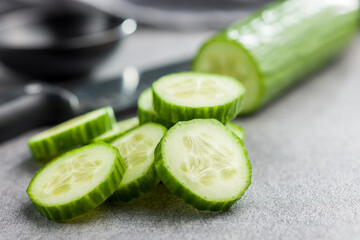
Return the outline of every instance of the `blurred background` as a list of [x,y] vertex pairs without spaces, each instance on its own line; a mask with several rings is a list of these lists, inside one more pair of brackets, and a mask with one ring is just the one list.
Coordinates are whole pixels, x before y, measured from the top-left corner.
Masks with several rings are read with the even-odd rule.
[[[97,69],[96,78],[108,77],[121,73],[122,68],[128,65],[144,66],[162,63],[166,61],[176,61],[180,58],[188,58],[192,56],[201,42],[215,31],[223,28],[232,22],[242,19],[251,12],[269,2],[271,0],[228,0],[224,1],[216,0],[205,1],[199,0],[186,0],[182,1],[172,0],[153,0],[149,1],[137,0],[105,0],[101,1],[93,0],[69,0],[65,1],[47,0],[1,0],[0,5],[0,30],[4,31],[0,36],[0,48],[40,48],[62,38],[85,36],[97,32],[101,33],[105,29],[114,26],[106,26],[106,17],[100,16],[98,11],[123,19],[131,18],[137,22],[138,28],[131,38],[125,42],[121,48],[114,49],[102,59],[91,66],[87,70]],[[9,64],[9,60],[4,61],[0,56],[2,64],[0,70],[0,80],[2,84],[10,84],[14,81],[29,77],[28,71],[24,72],[23,68]],[[43,17],[38,14],[43,15],[44,10],[49,15],[64,14],[55,24],[49,24],[48,16]],[[38,77],[40,70],[34,69],[32,75]],[[87,5],[95,8],[91,10],[85,9],[81,5]],[[81,25],[85,18],[88,26]],[[72,26],[78,22],[78,30]],[[49,76],[47,80],[53,80],[54,76]],[[75,78],[71,74],[65,78]],[[83,74],[72,74],[78,77]],[[59,63],[55,68],[61,68]]]
[[[134,106],[139,93],[154,80],[156,74],[150,74],[153,78],[146,78],[146,84],[138,79],[128,79],[126,83],[135,82],[135,89],[124,88],[123,75],[130,76],[139,75],[139,70],[174,64],[176,65],[157,73],[157,77],[170,72],[185,70],[189,68],[190,61],[202,42],[216,31],[225,27],[232,22],[243,19],[255,10],[266,4],[270,0],[211,0],[207,1],[199,0],[104,0],[100,1],[94,0],[1,0],[0,5],[0,130],[0,140],[31,128],[57,123],[89,110],[106,105],[112,105],[121,117],[123,112]],[[93,84],[107,81],[112,83],[106,86]],[[39,116],[36,120],[33,116]]]

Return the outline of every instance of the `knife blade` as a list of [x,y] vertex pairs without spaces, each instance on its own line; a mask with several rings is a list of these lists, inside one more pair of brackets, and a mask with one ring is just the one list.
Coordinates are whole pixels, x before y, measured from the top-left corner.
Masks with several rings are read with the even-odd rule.
[[131,112],[135,113],[137,104],[137,100],[143,90],[151,86],[154,81],[164,75],[177,72],[186,71],[190,69],[191,60],[184,60],[178,62],[142,70],[136,68],[131,66],[124,68],[121,75],[107,79],[97,80],[91,79],[87,81],[69,82],[55,85],[41,82],[39,81],[28,84],[19,91],[19,88],[7,91],[6,95],[12,97],[4,100],[0,98],[0,142],[33,128],[58,123],[87,112],[105,106],[112,106],[117,116],[120,117]]

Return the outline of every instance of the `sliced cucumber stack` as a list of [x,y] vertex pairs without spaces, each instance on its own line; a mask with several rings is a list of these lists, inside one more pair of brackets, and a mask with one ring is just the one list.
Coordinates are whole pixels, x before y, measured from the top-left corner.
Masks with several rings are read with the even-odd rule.
[[160,179],[169,190],[199,210],[222,211],[226,210],[231,207],[234,202],[242,196],[249,186],[251,181],[251,165],[242,141],[232,133],[222,124],[218,121],[214,119],[194,119],[194,120],[183,122],[179,122],[172,127],[165,135],[155,150],[156,166],[156,172]]
[[244,141],[245,137],[245,133],[244,129],[240,126],[232,122],[229,122],[225,124],[226,127],[236,135],[243,141]]
[[164,126],[154,123],[147,123],[129,132],[112,142],[112,145],[119,149],[120,154],[124,160],[126,167],[126,169],[123,180],[119,184],[117,189],[111,197],[110,201],[121,201],[126,202],[137,197],[142,193],[144,193],[154,188],[160,182],[155,172],[154,165],[154,152],[155,148],[167,130]]
[[70,219],[90,211],[105,201],[117,189],[119,182],[121,182],[125,167],[117,149],[108,144],[99,142],[69,152],[55,159],[49,163],[37,173],[28,186],[27,192],[32,202],[41,214],[52,220],[59,221]]
[[33,155],[37,160],[46,161],[56,156],[65,151],[75,147],[89,143],[94,138],[113,128],[116,121],[112,107],[105,107],[100,109],[90,112],[67,121],[45,131],[40,133],[29,139],[28,144]]
[[116,124],[114,128],[95,138],[94,137],[93,142],[102,141],[106,142],[110,142],[114,140],[129,131],[133,129],[139,125],[139,120],[137,117],[133,117],[119,122],[117,123]]
[[141,125],[148,122],[152,122],[159,123],[169,128],[173,125],[173,124],[164,119],[160,118],[160,117],[154,108],[153,103],[152,89],[148,88],[141,94],[138,100],[138,117]]
[[153,100],[154,108],[161,118],[173,123],[180,121],[184,121],[197,118],[214,118],[224,123],[234,118],[240,112],[242,100],[245,90],[241,83],[235,79],[230,77],[211,74],[188,72],[180,73],[167,75],[154,82],[152,86],[153,94]]

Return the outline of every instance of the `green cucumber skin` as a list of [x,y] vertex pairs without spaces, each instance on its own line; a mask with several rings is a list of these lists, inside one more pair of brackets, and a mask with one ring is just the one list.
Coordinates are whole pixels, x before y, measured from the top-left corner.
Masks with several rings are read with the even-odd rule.
[[[154,87],[155,82],[152,87],[153,93],[153,102],[155,110],[158,114],[160,118],[165,119],[169,122],[176,123],[180,121],[184,121],[203,118],[204,119],[212,118],[216,119],[225,124],[227,122],[233,119],[240,113],[242,105],[243,99],[244,94],[246,90],[244,88],[241,83],[241,88],[243,89],[243,93],[233,100],[224,104],[220,105],[205,107],[197,107],[181,106],[170,103],[162,99],[155,90]],[[196,74],[202,75],[205,73],[192,72],[196,77]],[[181,73],[174,73],[177,74],[183,74]]]
[[[237,196],[232,201],[217,202],[209,201],[194,193],[180,183],[167,168],[164,158],[163,159],[164,154],[162,148],[164,138],[165,139],[165,135],[157,146],[155,150],[155,168],[157,175],[162,183],[175,195],[179,197],[192,206],[199,210],[211,211],[216,212],[220,212],[228,210],[235,202],[239,200],[251,184],[251,179],[252,175],[250,174],[248,184],[246,188]],[[249,170],[252,172],[252,166],[248,157],[248,155],[243,143],[242,140],[229,130],[227,130],[236,137],[244,150]],[[178,122],[175,126],[182,123]],[[172,130],[170,129],[168,132]]]
[[159,184],[160,180],[157,176],[157,175],[155,171],[155,164],[153,163],[144,175],[136,180],[126,185],[122,186],[113,193],[113,194],[108,200],[112,202],[117,202],[119,201],[124,202],[128,202],[135,198],[138,198],[140,195],[145,193],[156,187]]
[[[357,0],[330,1],[326,0],[316,1],[300,0],[276,1],[254,14],[244,21],[235,24],[220,32],[203,44],[193,62],[193,70],[197,70],[197,60],[204,49],[211,44],[218,41],[231,43],[237,46],[248,55],[257,71],[260,84],[258,101],[247,111],[240,114],[251,113],[266,104],[290,87],[324,65],[339,54],[355,34],[359,24],[359,4]],[[271,31],[277,31],[274,35],[262,30],[274,26]],[[273,19],[267,19],[271,14]],[[245,39],[254,39],[249,42]],[[220,51],[218,57],[222,58]]]
[[214,107],[200,107],[202,108],[187,107],[183,106],[180,111],[178,106],[168,103],[164,101],[154,92],[154,106],[156,110],[159,114],[161,118],[165,118],[172,122],[185,121],[195,119],[203,118],[205,119],[210,118],[214,118],[218,120],[223,123],[225,123],[233,119],[240,113],[243,97],[239,96],[238,98],[231,102],[222,105],[218,105]]
[[122,131],[120,130],[119,132],[113,135],[106,137],[97,137],[92,140],[92,142],[97,142],[101,141],[103,142],[110,143],[114,141],[116,139],[124,135],[130,131],[136,128],[138,126]]
[[[128,202],[135,198],[137,198],[141,195],[155,188],[159,184],[160,180],[157,175],[155,169],[155,157],[153,162],[142,176],[127,184],[119,187],[119,183],[117,189],[109,199],[110,202],[115,202],[119,201],[124,202]],[[145,124],[150,124],[163,127],[163,135],[168,131],[167,128],[162,125],[157,123],[150,122]],[[133,129],[134,130],[141,127],[141,125]],[[126,167],[125,170],[126,172]]]
[[[144,90],[142,94],[140,96],[138,100],[138,105],[137,103],[138,108],[137,115],[138,113],[138,118],[141,125],[146,123],[151,122],[158,123],[168,128],[169,128],[175,124],[168,121],[159,117],[158,113],[153,109],[147,109],[142,106],[141,101],[145,100],[153,102],[152,94],[152,90],[153,89],[149,88],[145,90]],[[147,99],[147,95],[148,91],[151,91],[151,98]]]
[[[245,140],[245,132],[243,128],[235,123],[231,122],[227,122],[225,125],[228,129],[243,141]],[[237,133],[238,132],[240,133]]]
[[108,143],[109,143],[122,136],[123,135],[139,126],[139,123],[135,124],[132,124],[132,126],[127,128],[119,127],[119,124],[123,124],[123,122],[128,121],[133,121],[133,118],[129,118],[131,119],[126,119],[121,121],[117,123],[115,123],[115,128],[110,130],[118,129],[113,134],[106,136],[103,135],[107,133],[106,132],[95,138],[91,141],[94,142],[102,141]]
[[167,128],[169,128],[174,125],[166,120],[163,119],[159,117],[160,116],[156,113],[150,112],[146,110],[139,107],[138,108],[138,117],[141,125],[147,123],[151,122],[158,123],[166,127]]
[[94,138],[100,135],[113,128],[116,121],[114,113],[111,107],[106,107],[106,113],[82,125],[65,131],[52,136],[47,139],[43,139],[40,141],[35,141],[31,138],[28,142],[28,144],[32,153],[33,157],[37,159],[42,162],[46,163],[53,158],[71,149],[82,145],[87,144]]
[[121,131],[118,133],[111,136],[106,137],[102,138],[98,138],[98,137],[93,139],[92,142],[103,142],[110,143],[114,140],[120,137],[133,129],[135,128],[133,128],[125,131]]
[[85,148],[89,148],[94,145],[105,144],[113,149],[116,153],[116,159],[113,166],[110,174],[107,179],[106,179],[90,192],[84,196],[67,204],[62,205],[58,206],[45,206],[37,202],[31,194],[30,190],[33,182],[37,175],[46,169],[46,165],[40,170],[39,170],[35,176],[31,181],[27,189],[27,193],[37,210],[44,216],[51,220],[56,221],[63,221],[68,220],[86,213],[94,209],[102,203],[109,197],[111,196],[116,189],[124,174],[125,170],[125,166],[119,153],[117,149],[106,143],[97,143],[91,144],[82,148],[71,151],[53,160],[46,164],[50,164],[54,161],[61,157],[66,157],[66,155],[72,154],[75,152],[83,150]]

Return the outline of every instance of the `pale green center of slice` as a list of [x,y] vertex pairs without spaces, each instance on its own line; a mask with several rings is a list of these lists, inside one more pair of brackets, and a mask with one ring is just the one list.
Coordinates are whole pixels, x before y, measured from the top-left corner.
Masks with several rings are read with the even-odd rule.
[[83,154],[78,157],[73,159],[71,162],[62,163],[53,173],[53,178],[49,181],[44,184],[43,189],[45,194],[49,194],[56,195],[64,193],[70,191],[71,187],[74,183],[79,183],[83,184],[91,180],[94,176],[94,171],[102,164],[102,160],[93,160],[86,155],[87,154]]
[[181,82],[178,82],[170,85],[168,89],[171,94],[176,97],[185,99],[197,97],[208,99],[216,98],[217,97],[222,98],[226,91],[225,92],[214,79],[204,78],[188,78]]
[[153,88],[154,92],[166,102],[182,106],[197,107],[203,107],[216,106],[228,103],[237,99],[243,95],[245,91],[243,86],[235,79],[230,77],[217,75],[187,72],[188,73],[181,73],[164,76],[154,83]]
[[197,136],[183,136],[182,142],[187,151],[187,155],[186,156],[181,163],[181,169],[190,180],[194,182],[198,182],[202,184],[207,186],[213,184],[215,180],[219,177],[224,180],[230,179],[236,172],[236,171],[230,160],[233,155],[233,153],[229,150],[227,146],[222,145],[213,145],[205,139],[209,139],[208,135],[204,133]]
[[109,175],[116,158],[116,153],[113,149],[101,144],[102,145],[93,146],[80,150],[75,151],[72,153],[66,154],[45,166],[45,169],[38,174],[31,186],[31,194],[36,197],[37,201],[41,202],[46,205],[54,205],[67,203],[82,197],[90,192]]
[[168,133],[163,140],[162,149],[164,165],[177,181],[191,192],[208,200],[218,200],[231,199],[238,195],[243,187],[248,183],[249,175],[251,172],[247,164],[247,160],[245,151],[239,140],[223,125],[216,120],[204,119],[199,119],[179,123],[170,129]]
[[120,154],[123,158],[124,161],[127,168],[136,168],[136,166],[145,162],[149,159],[149,157],[152,152],[152,147],[154,144],[151,140],[147,139],[145,135],[141,133],[136,133],[127,141],[122,141],[115,145],[119,150]]
[[112,145],[116,147],[119,151],[122,158],[126,166],[126,170],[123,178],[119,186],[125,185],[137,179],[143,175],[151,165],[154,160],[154,151],[156,146],[162,137],[165,133],[166,129],[160,125],[154,124],[145,124],[122,136],[113,142]]

